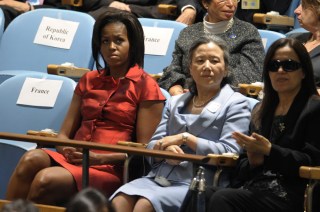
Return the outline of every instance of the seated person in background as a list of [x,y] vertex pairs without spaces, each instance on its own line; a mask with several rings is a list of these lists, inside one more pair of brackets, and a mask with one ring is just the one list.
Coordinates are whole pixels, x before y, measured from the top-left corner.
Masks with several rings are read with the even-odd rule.
[[300,6],[294,11],[300,24],[300,26],[309,31],[304,33],[298,34],[300,33],[295,33],[288,37],[299,39],[303,44],[304,44],[311,58],[316,86],[317,86],[319,91],[320,85],[320,2],[311,0],[302,0]]
[[[213,37],[205,36],[194,42],[190,49],[189,59],[188,57],[190,71],[193,81],[189,92],[182,95],[174,96],[169,102],[166,112],[148,146],[149,149],[168,151],[178,154],[182,154],[186,153],[190,154],[205,155],[212,153],[219,154],[230,152],[238,154],[241,150],[240,146],[236,144],[235,140],[231,136],[231,132],[236,131],[247,133],[249,124],[250,115],[250,111],[246,97],[239,93],[233,91],[227,82],[229,55],[226,44],[223,40],[217,37]],[[164,160],[157,158],[148,158],[152,168],[148,175],[130,182],[119,188],[111,197],[113,205],[118,212],[141,211],[159,211],[174,212],[178,211],[187,192],[193,175],[193,166],[191,162],[183,161]],[[215,170],[214,166],[207,170],[207,182],[212,183],[213,175]],[[224,177],[223,184],[228,184],[228,179]]]
[[1,0],[0,3],[0,7],[3,11],[5,19],[5,23],[4,27],[6,28],[11,21],[15,18],[21,14],[35,9],[44,8],[62,8],[64,9],[67,8],[61,5],[61,1],[57,0],[47,0],[39,1],[39,4],[35,4],[33,5],[27,0]]
[[[102,7],[94,11],[90,12],[91,15],[96,18],[101,14],[105,12],[106,8],[109,7],[125,10],[134,14],[138,17],[160,19],[175,20],[182,23],[189,24],[187,25],[193,24],[196,18],[197,11],[196,10],[197,6],[194,0],[121,0],[117,1],[113,0],[105,0],[99,3]],[[178,6],[178,11],[177,15],[173,15],[163,14],[159,13],[158,8],[158,4],[174,4]],[[85,0],[89,4],[93,4],[94,1]]]
[[75,195],[75,197],[68,203],[67,207],[66,212],[114,212],[114,210],[107,198],[99,191],[93,188],[86,188],[81,191]]
[[256,25],[253,21],[253,15],[256,13],[263,13],[265,14],[271,11],[274,11],[279,12],[280,15],[284,15],[285,13],[288,9],[290,5],[292,0],[260,0],[259,9],[246,9],[242,7],[242,1],[244,1],[245,0],[240,0],[239,4],[239,8],[238,8],[236,13],[235,16],[241,20],[246,21],[253,24],[259,28],[265,28],[265,25],[257,24]]
[[[86,73],[80,80],[77,86],[69,110],[57,138],[81,140],[91,142],[110,144],[115,144],[120,140],[148,143],[150,139],[160,121],[165,98],[154,79],[143,71],[144,49],[144,40],[142,26],[135,16],[125,11],[115,9],[108,11],[97,20],[94,27],[92,44],[93,54],[98,70]],[[28,151],[19,162],[9,182],[7,196],[9,200],[20,198],[31,200],[38,203],[49,204],[57,204],[61,201],[66,201],[74,194],[81,189],[82,167],[82,152],[78,148],[59,146],[57,152],[44,149],[39,149]],[[100,190],[108,197],[121,185],[122,173],[122,163],[126,158],[126,154],[90,150],[90,159],[89,182],[91,186]],[[99,54],[103,56],[104,64],[99,64]]]
[[237,0],[199,0],[208,13],[204,18],[203,21],[189,26],[181,31],[179,37],[176,42],[175,49],[173,53],[173,59],[171,63],[164,71],[162,76],[158,82],[161,87],[169,91],[170,95],[175,95],[183,93],[184,89],[188,87],[187,81],[191,77],[188,66],[188,51],[192,42],[201,36],[206,35],[216,36],[225,40],[229,48],[230,53],[229,72],[230,82],[232,86],[237,87],[239,83],[252,83],[257,81],[261,81],[262,66],[265,53],[261,38],[256,28],[252,25],[233,17],[237,7]]
[[282,38],[272,44],[266,55],[263,74],[264,84],[264,97],[261,103],[255,107],[252,113],[251,130],[252,135],[248,136],[240,132],[235,131],[232,136],[247,152],[239,162],[237,175],[244,183],[243,187],[236,189],[219,189],[211,188],[207,190],[208,211],[226,212],[231,211],[288,212],[303,212],[304,191],[308,181],[299,177],[299,166],[320,166],[319,122],[320,118],[320,100],[314,83],[312,65],[308,54],[304,46],[298,41],[294,39]]
[[1,209],[0,212],[39,212],[39,209],[30,201],[21,199],[17,199],[13,201],[4,205]]

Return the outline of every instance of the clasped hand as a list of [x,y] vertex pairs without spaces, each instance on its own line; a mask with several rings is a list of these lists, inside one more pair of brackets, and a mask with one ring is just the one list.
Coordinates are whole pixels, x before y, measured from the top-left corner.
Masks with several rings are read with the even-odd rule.
[[[174,153],[183,154],[184,154],[184,152],[181,148],[180,146],[181,144],[181,137],[178,133],[178,135],[167,136],[157,141],[156,146],[155,144],[154,149],[159,150],[169,151]],[[166,159],[166,162],[171,165],[178,165],[181,161],[178,160]]]
[[[78,148],[70,147],[65,147],[62,149],[62,153],[63,155],[67,161],[68,162],[72,164],[79,165],[81,164],[83,160],[83,156],[82,149]],[[98,154],[97,154],[93,152],[89,152],[89,161],[90,165],[95,165],[100,164]]]
[[244,134],[239,132],[235,132],[231,134],[233,135],[232,136],[240,146],[242,146],[247,152],[248,159],[251,166],[255,167],[256,166],[262,165],[264,162],[264,156],[268,156],[270,153],[272,143],[266,138],[256,133],[254,133],[250,136]]

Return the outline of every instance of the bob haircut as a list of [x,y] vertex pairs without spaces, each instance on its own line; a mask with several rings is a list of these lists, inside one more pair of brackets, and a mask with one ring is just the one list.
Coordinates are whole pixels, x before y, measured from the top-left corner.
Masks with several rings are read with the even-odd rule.
[[[229,52],[226,42],[222,39],[216,36],[211,36],[205,35],[207,36],[202,36],[198,39],[193,42],[189,50],[188,58],[189,64],[189,68],[191,67],[193,60],[194,53],[196,50],[200,45],[212,43],[218,46],[223,52],[223,56],[225,65],[225,68],[228,72],[229,60],[230,57]],[[191,77],[188,83],[190,92],[194,94],[196,96],[197,92],[196,84],[192,78]],[[227,76],[222,79],[222,81],[220,86],[221,88],[225,85],[228,84],[230,80],[228,76]]]
[[263,70],[264,92],[264,96],[262,100],[260,108],[254,122],[258,126],[260,126],[260,120],[262,123],[264,119],[272,114],[279,102],[279,98],[277,93],[272,86],[271,81],[269,75],[269,71],[267,67],[269,62],[272,60],[277,50],[286,46],[292,49],[297,55],[301,63],[301,68],[305,76],[301,83],[301,90],[306,95],[310,96],[318,93],[315,85],[313,73],[313,68],[309,54],[303,44],[299,41],[295,39],[289,38],[281,38],[273,43],[269,48],[266,55],[264,62]]
[[144,60],[144,35],[142,27],[138,19],[131,13],[113,8],[109,8],[106,12],[101,15],[96,21],[94,26],[92,40],[92,47],[93,57],[95,61],[97,69],[100,71],[101,69],[105,68],[109,65],[104,61],[104,68],[99,62],[99,57],[101,56],[100,52],[101,44],[101,37],[102,29],[107,25],[113,23],[121,23],[125,25],[127,30],[127,34],[130,46],[129,49],[129,67],[132,67],[137,64],[141,68],[143,68]]

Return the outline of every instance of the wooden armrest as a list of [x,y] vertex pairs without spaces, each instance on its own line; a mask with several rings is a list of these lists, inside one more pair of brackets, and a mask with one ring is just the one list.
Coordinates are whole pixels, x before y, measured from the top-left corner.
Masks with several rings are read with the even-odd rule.
[[91,70],[86,68],[81,68],[75,67],[65,66],[53,64],[49,64],[47,67],[47,73],[55,75],[65,76],[70,77],[79,78],[87,72]]
[[234,154],[208,154],[207,156],[209,159],[208,164],[218,166],[230,167],[234,167],[236,164],[239,157],[238,155]]
[[162,75],[160,74],[148,74],[157,81],[160,77],[161,78]]
[[146,148],[147,144],[140,143],[128,141],[118,141],[117,144],[120,145],[134,147],[142,148]]
[[305,166],[301,166],[299,170],[300,177],[308,179],[320,180],[320,167],[313,167]]
[[75,7],[81,7],[83,4],[83,0],[62,0],[61,3],[62,1],[62,5],[69,5]]
[[[54,206],[51,205],[37,204],[34,203],[34,204],[39,210],[39,212],[62,212],[66,211],[66,208],[62,207]],[[11,202],[12,201],[6,200],[2,200],[1,198],[0,203],[0,209],[5,205]]]
[[262,86],[258,85],[250,84],[238,84],[240,94],[241,92],[242,94],[248,96],[246,95],[253,96],[258,96],[259,92],[262,90]]
[[34,135],[38,136],[51,137],[56,137],[57,135],[57,133],[55,132],[42,131],[28,130],[27,133],[27,135]]
[[279,25],[293,27],[294,25],[294,18],[292,17],[280,15],[276,15],[259,13],[255,13],[253,16],[253,22],[256,23],[270,25]]
[[158,7],[158,12],[162,14],[169,15],[176,15],[177,13],[177,7],[176,5],[168,4],[159,4]]

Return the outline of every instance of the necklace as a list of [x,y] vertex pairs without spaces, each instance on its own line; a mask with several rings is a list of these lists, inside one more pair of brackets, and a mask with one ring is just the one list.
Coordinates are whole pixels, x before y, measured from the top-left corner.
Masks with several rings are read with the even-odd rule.
[[[213,24],[206,21],[204,23],[204,33],[207,34],[220,34],[225,33],[233,26],[234,20],[233,18],[229,20],[226,26],[224,25],[223,27],[222,23],[218,23],[214,24],[217,26],[213,27],[214,26]],[[217,24],[222,25],[218,27]]]
[[193,101],[193,107],[198,108],[202,108],[203,107],[211,101],[213,97],[209,99],[208,100],[203,102],[204,103],[198,104],[195,103],[195,97],[197,96],[193,96],[192,103]]

